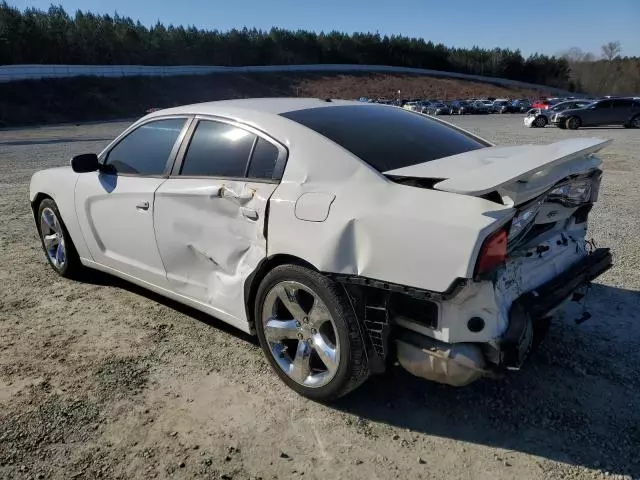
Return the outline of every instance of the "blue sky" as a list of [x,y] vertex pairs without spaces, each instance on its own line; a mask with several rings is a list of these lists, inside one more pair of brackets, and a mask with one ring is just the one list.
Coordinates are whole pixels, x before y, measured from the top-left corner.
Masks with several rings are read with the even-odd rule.
[[[521,50],[525,56],[534,52],[555,54],[574,46],[600,55],[600,45],[608,41],[619,40],[623,48],[622,54],[640,56],[640,0],[484,0],[280,0],[58,0],[55,4],[60,4],[71,14],[78,9],[102,13],[118,13],[151,26],[158,20],[166,24],[193,25],[201,28],[226,30],[235,27],[254,27],[268,29],[274,26],[290,29],[304,29],[316,31],[375,32],[421,37],[450,46],[469,47],[475,45],[491,48],[496,46]],[[8,0],[9,4],[21,8],[32,7],[47,9],[52,0]]]

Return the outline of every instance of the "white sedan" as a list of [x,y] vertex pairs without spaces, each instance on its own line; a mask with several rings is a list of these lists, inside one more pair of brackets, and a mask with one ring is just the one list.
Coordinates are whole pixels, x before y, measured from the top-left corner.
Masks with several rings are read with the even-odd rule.
[[109,273],[210,314],[246,332],[257,333],[270,365],[287,385],[304,395],[325,402],[345,394],[396,360],[414,375],[452,385],[464,385],[482,376],[519,368],[531,348],[533,333],[580,288],[612,265],[609,249],[590,249],[585,241],[588,214],[598,195],[602,162],[592,155],[608,142],[580,137],[542,146],[499,147],[440,120],[392,106],[316,99],[246,99],[190,105],[153,112],[130,126],[101,153],[75,156],[70,166],[35,172],[30,184],[30,200],[47,260],[59,275],[73,277],[88,267]]

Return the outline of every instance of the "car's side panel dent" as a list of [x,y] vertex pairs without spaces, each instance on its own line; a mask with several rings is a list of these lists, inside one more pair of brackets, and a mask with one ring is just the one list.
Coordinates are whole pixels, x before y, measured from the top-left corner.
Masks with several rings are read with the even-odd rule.
[[166,270],[169,287],[178,293],[203,303],[234,318],[233,324],[248,332],[248,326],[244,301],[244,282],[266,256],[266,242],[263,225],[267,201],[277,184],[270,183],[248,182],[242,180],[171,177],[156,191],[154,227],[159,250]]

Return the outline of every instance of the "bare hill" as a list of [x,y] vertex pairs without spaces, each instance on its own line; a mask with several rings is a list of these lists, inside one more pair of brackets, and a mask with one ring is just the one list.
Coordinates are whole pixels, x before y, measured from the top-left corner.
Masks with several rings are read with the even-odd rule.
[[278,96],[303,96],[352,99],[362,96],[396,98],[399,89],[403,98],[434,98],[445,99],[486,96],[505,97],[535,97],[545,92],[507,88],[493,84],[413,75],[371,74],[342,74],[298,73],[284,74],[262,73],[258,74],[220,74],[201,76],[167,77],[131,77],[118,79],[91,77],[49,80],[13,82],[0,84],[0,126],[94,120],[140,116],[151,107],[162,108],[183,104],[232,98]]

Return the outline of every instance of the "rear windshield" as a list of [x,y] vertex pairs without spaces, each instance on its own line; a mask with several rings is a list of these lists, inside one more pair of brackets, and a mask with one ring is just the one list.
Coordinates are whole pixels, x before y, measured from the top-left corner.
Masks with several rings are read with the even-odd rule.
[[485,147],[490,145],[465,133],[425,116],[404,109],[372,105],[348,105],[305,109],[282,113],[282,116],[308,127],[343,147],[380,172],[396,169],[430,161]]

